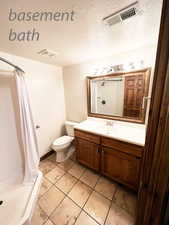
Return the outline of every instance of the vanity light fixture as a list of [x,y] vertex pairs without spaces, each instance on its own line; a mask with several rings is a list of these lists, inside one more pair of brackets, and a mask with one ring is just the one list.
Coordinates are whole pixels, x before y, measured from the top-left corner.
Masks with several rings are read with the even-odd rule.
[[91,74],[95,75],[99,75],[110,74],[118,72],[129,71],[133,70],[142,69],[144,68],[144,60],[139,60],[135,61],[131,61],[123,64],[113,65],[105,66],[101,68],[95,68],[94,72]]

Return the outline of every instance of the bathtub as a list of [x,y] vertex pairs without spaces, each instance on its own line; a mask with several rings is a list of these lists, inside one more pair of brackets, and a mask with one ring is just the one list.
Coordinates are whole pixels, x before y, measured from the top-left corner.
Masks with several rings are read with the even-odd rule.
[[0,202],[2,199],[3,203],[0,207],[0,225],[30,225],[32,216],[38,196],[38,195],[42,180],[42,174],[39,170],[36,180],[34,184],[25,185],[21,184],[4,184],[4,188],[2,183],[0,189]]

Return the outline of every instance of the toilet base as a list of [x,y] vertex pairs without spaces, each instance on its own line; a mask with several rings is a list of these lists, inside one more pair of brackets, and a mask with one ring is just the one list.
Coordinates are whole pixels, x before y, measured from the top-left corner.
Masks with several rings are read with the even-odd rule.
[[63,162],[67,160],[69,157],[70,159],[70,156],[74,153],[75,149],[75,147],[74,146],[70,146],[69,148],[63,151],[57,152],[56,153],[56,162]]

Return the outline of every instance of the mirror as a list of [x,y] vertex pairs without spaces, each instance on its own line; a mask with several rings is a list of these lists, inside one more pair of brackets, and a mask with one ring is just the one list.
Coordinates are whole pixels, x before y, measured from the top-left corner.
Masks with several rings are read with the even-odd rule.
[[149,67],[147,69],[135,71],[127,72],[120,72],[108,75],[101,76],[87,77],[88,89],[88,115],[91,116],[112,119],[127,121],[133,122],[144,123],[147,105],[148,94],[150,74],[151,71]]

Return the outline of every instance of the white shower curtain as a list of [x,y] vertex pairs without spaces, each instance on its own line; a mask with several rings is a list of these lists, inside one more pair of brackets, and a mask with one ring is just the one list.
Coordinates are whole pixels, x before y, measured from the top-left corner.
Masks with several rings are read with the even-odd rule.
[[18,99],[19,105],[20,128],[21,138],[21,142],[24,154],[24,183],[33,183],[37,177],[38,174],[39,156],[37,141],[32,115],[29,99],[28,92],[25,80],[24,75],[21,71],[17,70],[13,72],[15,73],[14,74]]

